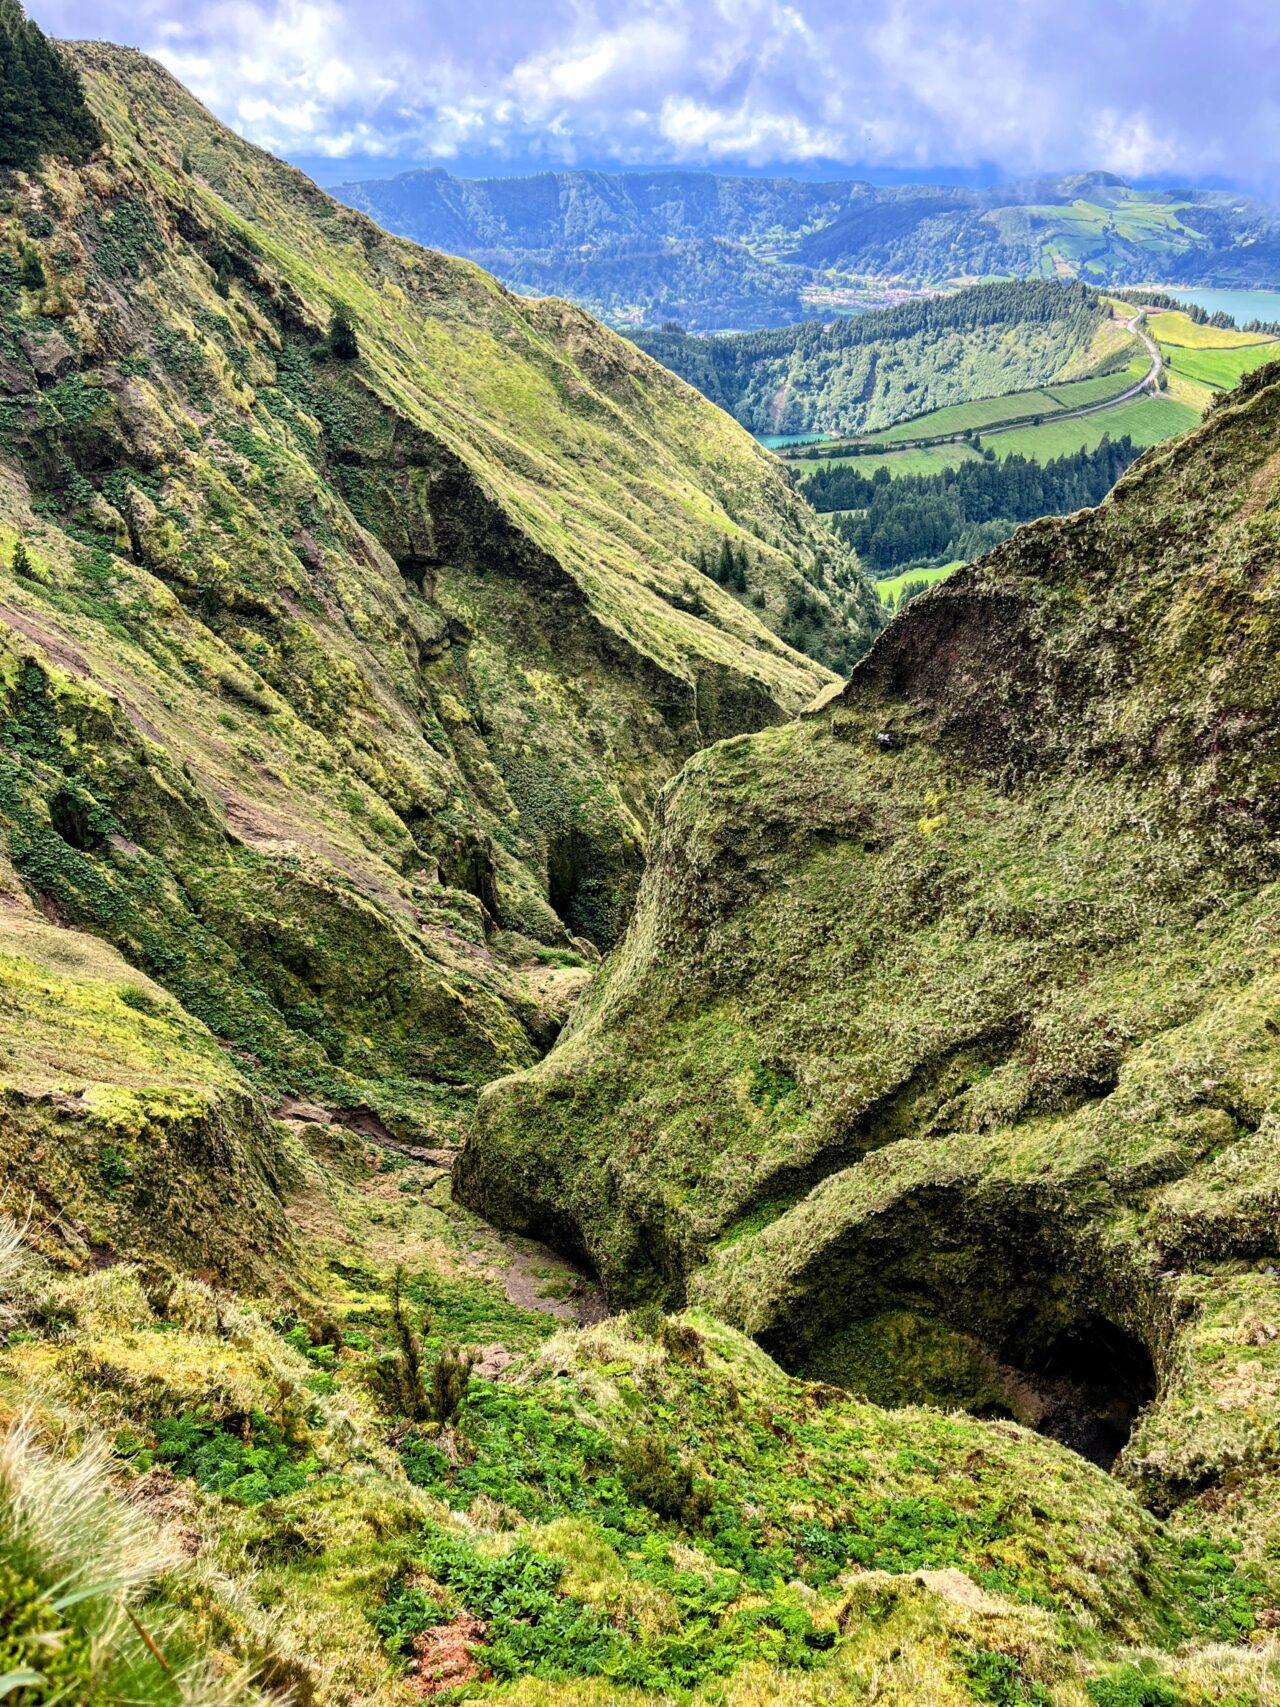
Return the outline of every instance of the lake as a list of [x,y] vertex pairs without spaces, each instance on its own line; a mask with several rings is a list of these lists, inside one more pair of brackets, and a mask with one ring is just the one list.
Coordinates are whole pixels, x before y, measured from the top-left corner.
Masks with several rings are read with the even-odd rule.
[[1280,322],[1280,290],[1191,288],[1187,289],[1161,285],[1162,290],[1181,301],[1197,304],[1211,314],[1223,310],[1241,327],[1251,320],[1256,319],[1266,322]]
[[765,448],[773,450],[790,446],[820,442],[834,436],[824,432],[811,432],[803,434],[783,435],[757,435],[757,442]]

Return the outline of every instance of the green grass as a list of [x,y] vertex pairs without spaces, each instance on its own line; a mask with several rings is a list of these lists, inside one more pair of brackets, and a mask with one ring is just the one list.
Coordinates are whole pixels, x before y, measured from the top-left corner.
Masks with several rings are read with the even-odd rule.
[[1065,409],[1088,407],[1119,396],[1142,380],[1150,364],[1145,355],[1128,363],[1124,368],[1114,373],[1045,388],[1047,394],[1058,400]]
[[793,464],[798,475],[810,473],[818,468],[844,465],[853,466],[869,477],[880,467],[887,467],[894,478],[905,475],[930,475],[974,459],[979,455],[971,446],[963,442],[950,442],[945,444],[851,457],[823,459],[806,459]]
[[1168,311],[1149,316],[1147,322],[1148,328],[1159,343],[1197,349],[1221,349],[1251,346],[1270,341],[1266,334],[1244,332],[1197,323],[1180,311]]
[[1035,415],[1056,413],[1062,406],[1047,390],[1033,389],[954,405],[934,411],[867,436],[865,442],[885,445],[986,429],[1004,422]]
[[907,570],[889,579],[876,581],[875,589],[883,602],[895,602],[906,585],[922,581],[932,585],[948,577],[958,568],[963,566],[962,561],[957,560],[941,566]]
[[1164,348],[1165,360],[1174,372],[1221,390],[1232,390],[1243,375],[1280,356],[1280,343],[1265,343],[1238,347],[1189,349],[1173,346]]
[[1196,425],[1200,417],[1193,408],[1165,397],[1140,397],[1088,416],[1016,429],[992,437],[988,443],[1002,459],[1018,453],[1042,462],[1085,448],[1095,448],[1106,433],[1114,440],[1127,434],[1138,447],[1146,448],[1181,434]]

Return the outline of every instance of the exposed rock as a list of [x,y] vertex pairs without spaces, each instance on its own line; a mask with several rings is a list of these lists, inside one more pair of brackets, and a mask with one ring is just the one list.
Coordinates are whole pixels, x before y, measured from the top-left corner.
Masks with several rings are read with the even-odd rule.
[[20,334],[19,342],[33,369],[40,389],[47,389],[61,381],[77,369],[79,362],[77,352],[61,333],[51,327]]

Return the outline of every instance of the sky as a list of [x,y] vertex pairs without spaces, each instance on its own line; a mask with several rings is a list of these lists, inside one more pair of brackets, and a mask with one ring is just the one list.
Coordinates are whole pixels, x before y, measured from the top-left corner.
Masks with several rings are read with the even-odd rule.
[[1155,183],[1226,181],[1273,190],[1280,180],[1280,5],[1271,0],[750,0],[427,0],[30,0],[29,12],[51,35],[105,37],[155,54],[234,130],[330,181],[424,165],[492,174],[582,164],[611,167],[668,165],[799,172],[871,167],[873,174],[989,179],[1096,168]]

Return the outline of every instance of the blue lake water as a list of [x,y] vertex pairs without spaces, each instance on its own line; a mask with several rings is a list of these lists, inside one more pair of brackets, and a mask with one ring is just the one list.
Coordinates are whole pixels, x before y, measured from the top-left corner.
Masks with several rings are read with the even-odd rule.
[[803,434],[781,435],[757,435],[758,442],[766,449],[777,449],[789,446],[819,442],[830,438],[832,434],[821,432],[811,432]]
[[1187,288],[1159,287],[1178,300],[1199,305],[1209,313],[1226,311],[1240,327],[1254,319],[1270,322],[1280,322],[1280,290]]

